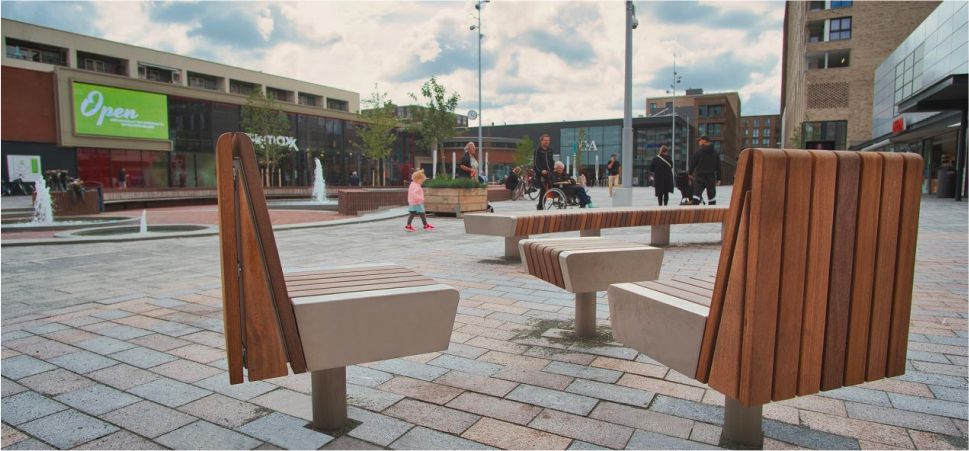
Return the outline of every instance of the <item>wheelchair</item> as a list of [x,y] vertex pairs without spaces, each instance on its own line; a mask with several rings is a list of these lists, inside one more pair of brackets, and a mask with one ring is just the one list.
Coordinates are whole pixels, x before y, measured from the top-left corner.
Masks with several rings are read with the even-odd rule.
[[575,185],[564,182],[555,183],[556,187],[551,187],[547,190],[543,204],[544,210],[559,209],[565,209],[572,206],[580,206],[579,197],[575,195],[574,190]]

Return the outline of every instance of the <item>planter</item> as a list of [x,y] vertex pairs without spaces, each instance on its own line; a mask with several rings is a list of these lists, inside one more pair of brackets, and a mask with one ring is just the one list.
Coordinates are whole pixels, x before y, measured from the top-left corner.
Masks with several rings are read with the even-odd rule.
[[424,202],[425,210],[429,213],[442,214],[454,214],[458,217],[467,212],[478,212],[487,210],[488,199],[487,188],[424,188]]
[[[83,199],[69,191],[55,191],[50,193],[51,197],[53,212],[55,218],[84,215],[95,215],[99,214],[99,203],[98,192],[95,190],[86,190],[85,195]],[[36,199],[36,192],[31,196]]]

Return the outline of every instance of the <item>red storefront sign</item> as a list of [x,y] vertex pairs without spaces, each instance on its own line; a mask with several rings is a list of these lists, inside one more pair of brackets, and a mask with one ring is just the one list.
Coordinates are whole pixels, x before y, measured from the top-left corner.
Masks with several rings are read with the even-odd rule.
[[895,120],[892,123],[892,131],[894,135],[900,133],[906,129],[906,124],[903,116]]

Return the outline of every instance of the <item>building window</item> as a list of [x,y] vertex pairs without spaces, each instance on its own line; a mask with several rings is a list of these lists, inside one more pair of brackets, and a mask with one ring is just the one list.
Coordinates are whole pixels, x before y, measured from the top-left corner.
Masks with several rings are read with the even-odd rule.
[[923,72],[924,44],[918,47],[896,66],[895,77],[895,102],[896,104],[922,88]]
[[756,138],[755,137],[752,141],[754,146],[756,147],[760,145],[760,140]]
[[671,102],[666,102],[665,107],[667,110],[671,110],[673,107],[673,103]]
[[67,66],[67,49],[53,46],[8,38],[5,40],[6,46],[6,54],[8,58],[18,59],[54,65]]
[[81,69],[103,73],[121,75],[127,75],[127,61],[116,58],[79,51],[77,53],[77,64],[79,69]]
[[759,137],[760,135],[760,129],[753,129],[752,137]]
[[770,129],[764,129],[763,137],[770,137]]
[[834,50],[826,52],[807,53],[806,57],[806,64],[807,70],[814,70],[845,67],[850,66],[850,50],[847,49],[843,50]]
[[822,122],[804,122],[802,125],[802,136],[804,148],[816,150],[846,150],[847,121],[826,121]]
[[699,134],[702,135],[706,134],[706,128],[707,124],[699,124],[698,127]]
[[327,99],[327,108],[336,110],[347,111],[349,110],[348,106],[349,106],[348,102],[340,100],[334,99]]
[[771,119],[769,118],[765,118],[765,122],[764,123],[765,127],[770,127],[771,125]]
[[852,6],[853,1],[831,1],[831,9],[835,9],[848,7]]
[[139,63],[138,68],[138,74],[139,78],[147,80],[156,81],[164,83],[181,84],[181,73],[179,69],[176,69],[153,65],[151,64]]
[[722,137],[722,124],[716,124],[710,123],[712,124],[707,124],[707,135],[711,137]]
[[824,41],[824,36],[825,22],[827,21],[822,20],[818,20],[809,22],[807,26],[807,43],[816,43]]
[[298,97],[298,103],[302,105],[312,106],[316,106],[316,96],[300,93]]
[[217,78],[212,76],[198,73],[188,72],[189,82],[189,86],[192,87],[213,90],[219,90]]
[[830,21],[829,41],[844,40],[851,38],[851,18],[849,17],[832,19]]
[[719,118],[723,116],[723,105],[700,105],[699,108],[699,118]]
[[230,93],[245,95],[249,95],[252,91],[256,89],[256,85],[250,83],[234,80],[230,80]]
[[743,121],[743,126],[744,128],[748,127],[748,121],[749,120],[745,119]]
[[756,127],[760,127],[759,119],[754,119],[753,122],[753,127],[758,128]]
[[826,9],[826,2],[824,1],[810,1],[809,4],[809,11],[821,11]]

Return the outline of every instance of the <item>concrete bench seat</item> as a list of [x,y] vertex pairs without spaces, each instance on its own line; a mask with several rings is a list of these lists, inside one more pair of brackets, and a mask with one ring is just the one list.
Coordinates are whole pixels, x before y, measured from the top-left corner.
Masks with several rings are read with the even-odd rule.
[[579,337],[591,337],[595,335],[596,321],[595,296],[597,291],[605,291],[612,283],[656,279],[659,275],[663,257],[663,249],[621,241],[590,237],[577,238],[522,240],[519,245],[525,272],[575,294],[576,332]]
[[293,373],[311,372],[312,388],[313,428],[332,431],[345,426],[347,421],[346,366],[444,350],[448,348],[459,299],[458,291],[403,267],[390,264],[348,266],[324,270],[283,273],[250,139],[244,133],[228,133],[220,136],[217,147],[217,173],[224,329],[230,384],[287,376],[291,367]]
[[741,154],[715,279],[700,277],[615,284],[607,289],[614,339],[726,395],[722,440],[732,445],[762,446],[762,404],[905,374],[922,180],[922,159],[915,154],[757,149],[747,149]]
[[657,207],[631,207],[573,210],[553,210],[525,212],[466,214],[464,218],[466,233],[491,236],[505,237],[505,256],[511,258],[520,258],[518,242],[532,235],[576,231],[580,232],[580,236],[599,236],[602,229],[625,227],[650,226],[650,245],[657,246],[670,244],[670,226],[680,224],[723,223],[727,210],[727,206],[693,206]]

